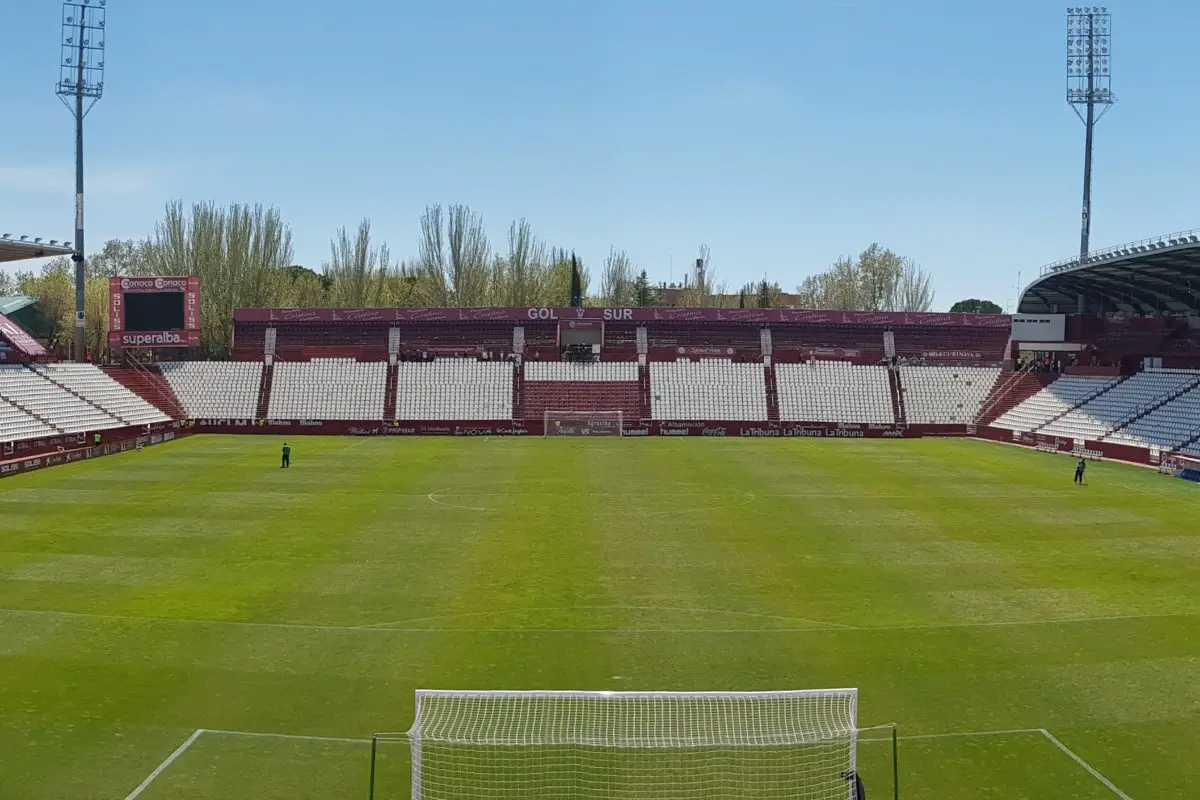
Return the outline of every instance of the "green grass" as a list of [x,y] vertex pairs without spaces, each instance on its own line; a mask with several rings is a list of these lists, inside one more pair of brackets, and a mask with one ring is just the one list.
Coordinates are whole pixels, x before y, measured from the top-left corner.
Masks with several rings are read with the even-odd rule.
[[[308,438],[296,441],[291,471],[277,469],[277,438],[196,436],[166,446],[0,481],[0,797],[123,799],[197,728],[358,739],[411,724],[414,688],[757,690],[857,686],[861,725],[897,722],[903,736],[1045,728],[1133,799],[1193,796],[1200,737],[1200,542],[1196,487],[1135,468],[1096,464],[1086,490],[1072,487],[1070,460],[976,441],[368,439]],[[367,749],[362,743],[204,734],[148,787],[141,799],[366,797]],[[902,740],[899,763],[903,798],[1114,798],[1117,794],[1037,732]],[[872,798],[885,797],[890,747],[863,743],[860,751]],[[381,764],[381,797],[407,797],[407,756],[391,750]]]

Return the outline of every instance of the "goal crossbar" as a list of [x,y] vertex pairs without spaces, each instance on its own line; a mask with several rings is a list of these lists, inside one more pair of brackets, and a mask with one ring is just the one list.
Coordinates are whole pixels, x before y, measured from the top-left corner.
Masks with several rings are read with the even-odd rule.
[[552,746],[606,747],[625,749],[802,746],[841,741],[856,734],[857,690],[851,689],[762,692],[447,691],[417,690],[416,718],[407,736],[414,741],[431,741],[454,745],[503,747]]

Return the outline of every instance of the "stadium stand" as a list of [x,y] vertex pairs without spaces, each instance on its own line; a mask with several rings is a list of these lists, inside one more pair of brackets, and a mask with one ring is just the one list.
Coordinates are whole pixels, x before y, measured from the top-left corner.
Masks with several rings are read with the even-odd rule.
[[300,363],[280,363],[275,365],[267,415],[271,419],[354,420],[382,420],[388,371],[386,362],[359,363],[351,359],[333,358]]
[[652,419],[663,420],[766,421],[768,417],[764,368],[761,364],[737,364],[725,359],[703,359],[693,362],[688,360],[652,364],[650,370]]
[[970,424],[975,421],[1001,373],[999,367],[966,367],[900,366],[899,371],[901,382],[905,419],[909,424]]
[[5,400],[0,399],[0,441],[10,442],[30,438],[52,435],[57,432],[44,422]]
[[1010,331],[1004,328],[957,328],[951,329],[935,327],[905,326],[893,328],[896,356],[902,358],[943,358],[992,364],[1001,362],[1005,357],[1005,348],[1008,342]]
[[988,425],[1031,397],[1058,378],[1057,373],[1041,374],[1023,370],[1018,372],[1002,373],[996,383],[992,393],[985,402],[976,421],[976,425]]
[[513,417],[513,364],[501,361],[483,361],[461,358],[449,358],[426,362],[400,362],[397,372],[396,420],[507,420]]
[[531,362],[524,365],[521,398],[521,415],[523,419],[542,420],[546,411],[621,411],[625,420],[635,420],[642,416],[638,365],[633,362]]
[[142,425],[170,421],[170,417],[107,375],[95,366],[88,364],[63,363],[34,365],[32,369],[46,379],[83,398],[119,420],[126,425]]
[[831,361],[816,361],[804,364],[780,364],[775,366],[780,419],[784,421],[819,421],[887,424],[895,422],[887,367],[880,366],[855,366],[847,362]]
[[262,363],[246,362],[165,362],[157,365],[163,377],[179,401],[188,417],[199,418],[254,419],[263,369]]
[[41,419],[57,431],[63,433],[73,433],[122,427],[124,422],[67,390],[47,380],[32,370],[22,366],[4,365],[0,367],[0,398]]
[[[1190,387],[1182,393],[1134,420],[1103,439],[1112,443],[1143,447],[1156,447],[1173,450],[1200,434],[1200,388]],[[1194,373],[1195,377],[1200,379],[1200,373]]]
[[1065,414],[1086,400],[1116,385],[1120,379],[1089,377],[1063,376],[992,422],[994,427],[1023,432],[1031,432]]
[[108,376],[159,410],[172,419],[184,419],[187,415],[180,403],[156,366],[139,365],[135,367],[107,367],[103,370]]
[[1091,399],[1041,428],[1039,432],[1047,435],[1096,440],[1110,434],[1118,427],[1126,423],[1131,416],[1149,408],[1171,393],[1182,388],[1195,379],[1196,373],[1171,371],[1147,370],[1136,375]]

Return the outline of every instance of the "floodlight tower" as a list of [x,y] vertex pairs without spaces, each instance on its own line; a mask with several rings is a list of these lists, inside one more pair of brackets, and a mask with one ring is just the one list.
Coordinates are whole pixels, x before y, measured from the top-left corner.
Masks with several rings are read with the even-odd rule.
[[85,328],[85,286],[84,195],[83,126],[86,115],[102,96],[104,83],[105,49],[105,0],[68,0],[63,3],[60,78],[56,86],[56,93],[73,115],[75,122],[75,171],[76,175],[74,264],[75,268],[75,361],[82,361],[86,353]]
[[1094,132],[1095,125],[1111,107],[1115,101],[1111,88],[1111,14],[1103,7],[1068,8],[1067,21],[1067,101],[1086,127],[1083,198],[1081,225],[1080,264],[1088,257],[1091,223],[1091,192]]

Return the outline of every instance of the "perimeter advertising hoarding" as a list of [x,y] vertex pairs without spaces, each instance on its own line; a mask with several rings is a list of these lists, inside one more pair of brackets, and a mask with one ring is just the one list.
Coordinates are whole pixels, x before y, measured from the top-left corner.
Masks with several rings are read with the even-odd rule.
[[108,342],[110,348],[182,348],[199,346],[200,336],[199,278],[194,276],[154,276],[148,277],[110,277],[109,331]]

